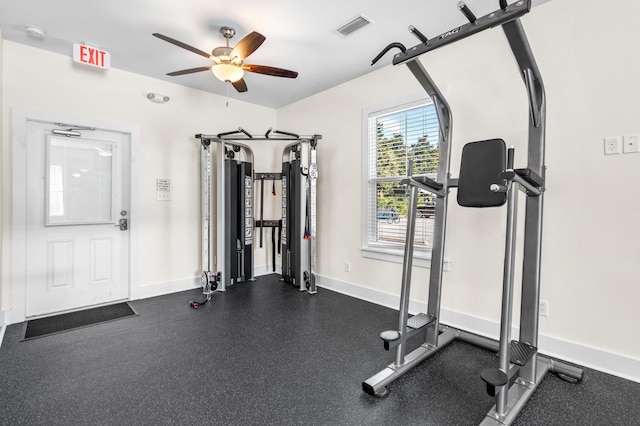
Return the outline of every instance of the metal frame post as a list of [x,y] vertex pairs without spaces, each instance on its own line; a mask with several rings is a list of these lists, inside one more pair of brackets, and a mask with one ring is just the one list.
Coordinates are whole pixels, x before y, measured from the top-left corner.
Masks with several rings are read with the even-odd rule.
[[[410,187],[409,205],[407,217],[406,241],[403,260],[400,302],[399,313],[399,321],[400,341],[396,351],[395,367],[399,367],[403,366],[406,352],[406,346],[407,334],[406,336],[411,283],[413,252],[414,246],[415,232],[416,214],[418,194],[418,188],[414,186]],[[413,160],[409,160],[407,177],[411,177],[413,168]]]
[[201,262],[203,272],[211,273],[211,256],[209,248],[210,236],[211,229],[210,226],[210,207],[211,185],[211,160],[210,145],[206,146],[203,144],[200,152],[201,168],[201,218],[202,216],[201,252],[202,257]]
[[[516,20],[505,24],[502,27],[517,64],[526,87],[530,106],[528,144],[528,155],[527,166],[544,179],[546,170],[545,165],[546,97],[542,78],[524,30],[520,21]],[[536,197],[527,197],[525,212],[524,247],[521,304],[520,331],[520,341],[525,342],[537,347],[538,343],[539,317],[538,311],[540,287],[544,186],[540,195]],[[536,382],[536,355],[520,372],[521,377],[530,382]]]
[[215,153],[216,167],[216,268],[220,273],[220,280],[217,290],[223,292],[226,290],[226,284],[228,279],[227,264],[227,254],[225,248],[225,243],[227,231],[225,226],[226,222],[226,212],[224,199],[226,199],[225,170],[225,149],[224,144],[216,141],[216,149]]
[[418,60],[406,62],[407,66],[434,103],[439,122],[438,146],[439,150],[439,165],[437,177],[437,181],[443,185],[442,195],[436,197],[433,242],[430,266],[430,275],[427,313],[435,316],[435,322],[433,327],[428,328],[427,333],[426,344],[438,346],[442,280],[444,265],[445,241],[447,219],[451,153],[452,129],[452,116],[447,101],[426,70]]
[[311,295],[317,293],[316,274],[316,255],[317,249],[316,218],[316,207],[318,170],[317,161],[317,137],[314,137],[310,143],[310,162],[308,175],[310,187],[309,195],[310,199],[310,239],[309,261],[310,269],[310,285],[308,291]]
[[[513,302],[513,293],[515,269],[516,235],[518,194],[519,186],[517,182],[510,182],[508,188],[507,220],[503,278],[503,288],[501,312],[501,319],[499,349],[499,367],[505,374],[509,375],[511,331]],[[504,386],[496,396],[496,411],[502,417],[508,410],[508,386]]]

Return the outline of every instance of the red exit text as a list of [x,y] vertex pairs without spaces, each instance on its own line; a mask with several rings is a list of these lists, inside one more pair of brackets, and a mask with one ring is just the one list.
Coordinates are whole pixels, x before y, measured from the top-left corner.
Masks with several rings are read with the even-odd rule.
[[110,54],[103,50],[90,46],[77,43],[73,45],[73,58],[76,62],[100,68],[105,69],[110,69]]

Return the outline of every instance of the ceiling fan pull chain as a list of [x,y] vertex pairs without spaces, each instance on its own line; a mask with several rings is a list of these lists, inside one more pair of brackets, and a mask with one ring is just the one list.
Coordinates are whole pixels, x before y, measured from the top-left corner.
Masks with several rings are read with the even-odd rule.
[[230,83],[226,83],[226,105],[227,109],[229,105],[229,87]]

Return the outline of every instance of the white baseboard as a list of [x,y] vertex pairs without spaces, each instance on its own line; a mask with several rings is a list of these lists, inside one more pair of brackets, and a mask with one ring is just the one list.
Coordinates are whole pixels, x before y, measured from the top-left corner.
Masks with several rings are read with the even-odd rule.
[[0,348],[2,345],[3,339],[5,334],[6,328],[5,320],[4,315],[4,311],[0,311]]
[[[156,283],[149,285],[140,286],[137,292],[137,296],[132,296],[132,300],[149,298],[196,288],[201,288],[201,276],[181,280],[166,282]],[[273,273],[269,265],[254,267],[254,275],[256,276],[267,275]],[[280,273],[278,267],[277,269],[276,273]]]
[[276,272],[272,271],[272,266],[270,265],[262,265],[260,266],[254,266],[254,276],[259,276],[273,274],[280,274],[282,269],[280,265],[276,265]]
[[[149,298],[196,288],[201,288],[201,276],[181,280],[166,282],[155,283],[150,285],[146,285],[138,287],[137,296],[132,296],[132,300]],[[269,265],[253,267],[255,276],[267,275],[273,273]],[[277,269],[276,273],[279,273],[279,268],[275,268]]]
[[138,288],[137,297],[131,299],[142,299],[159,296],[163,295],[202,287],[201,286],[201,277],[197,277],[174,281],[157,283],[141,286]]
[[[562,360],[600,371],[640,383],[640,360],[604,351],[580,344],[541,334],[538,343],[540,353]],[[317,276],[317,282],[319,287],[331,290],[363,300],[397,310],[399,306],[399,296],[375,290],[355,284],[345,282],[322,276]],[[499,336],[499,323],[454,311],[441,308],[441,322],[456,328],[497,340]],[[409,309],[411,314],[427,311],[426,304],[411,299]],[[518,330],[514,328],[512,335],[518,336]]]
[[2,344],[6,330],[6,326],[7,327],[4,323],[0,328],[0,346],[1,348]]

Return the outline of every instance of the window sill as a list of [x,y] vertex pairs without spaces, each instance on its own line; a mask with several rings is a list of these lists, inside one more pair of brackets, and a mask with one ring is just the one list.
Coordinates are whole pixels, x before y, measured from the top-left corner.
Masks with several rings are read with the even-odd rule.
[[[361,253],[363,257],[373,259],[402,264],[404,257],[404,249],[397,249],[385,247],[386,248],[378,247],[361,247]],[[431,268],[431,259],[430,252],[420,252],[414,251],[413,265],[418,267],[427,268]],[[443,264],[443,270],[448,271],[451,260],[445,257]]]

